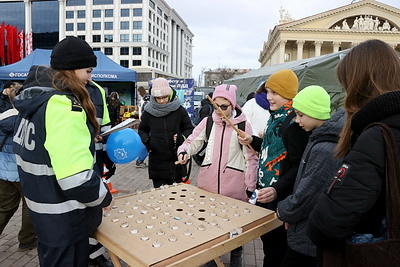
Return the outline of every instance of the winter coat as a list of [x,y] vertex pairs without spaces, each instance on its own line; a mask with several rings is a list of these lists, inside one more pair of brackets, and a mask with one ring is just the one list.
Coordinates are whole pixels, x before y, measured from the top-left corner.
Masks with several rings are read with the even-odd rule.
[[150,94],[146,93],[143,97],[141,97],[139,104],[139,118],[141,118],[141,116],[144,110],[145,105],[150,101]]
[[[261,151],[260,154],[258,188],[264,188],[270,186],[275,188],[277,192],[277,199],[269,203],[259,203],[260,206],[273,210],[276,210],[277,201],[282,200],[288,196],[292,191],[302,155],[307,144],[309,136],[307,132],[302,129],[295,121],[295,115],[289,120],[288,118],[294,111],[291,105],[293,103],[290,101],[276,111],[271,112],[271,116],[268,122],[266,130],[264,134],[263,139],[253,136],[252,146],[257,150]],[[269,183],[265,183],[268,178]]]
[[[13,144],[12,140],[13,136],[14,126],[16,118],[18,112],[15,109],[11,108],[4,111],[0,114],[0,144],[4,143],[4,144],[0,152],[0,179],[11,182],[19,182],[19,178],[16,161],[15,155],[12,148]],[[11,104],[8,106],[12,107]]]
[[329,120],[325,122],[319,127],[313,130],[309,138],[309,142],[303,154],[296,178],[292,194],[282,201],[278,202],[277,212],[278,216],[281,220],[290,223],[287,232],[287,238],[289,247],[299,253],[309,256],[316,257],[316,246],[308,237],[306,233],[308,217],[316,203],[319,196],[327,187],[332,180],[335,173],[340,166],[341,161],[334,157],[334,153],[337,142],[327,141],[322,141],[324,137],[329,135],[334,141],[338,139],[344,123],[344,111],[340,110]]
[[352,146],[348,154],[344,157],[342,165],[329,189],[321,195],[316,206],[310,215],[308,229],[308,233],[312,241],[320,247],[340,249],[344,248],[344,240],[354,233],[368,233],[378,237],[380,227],[386,211],[385,176],[385,145],[381,131],[377,126],[364,130],[367,125],[374,122],[382,122],[388,125],[392,131],[398,144],[400,145],[400,90],[384,94],[373,99],[363,107],[353,116],[351,124],[352,136]]
[[73,94],[58,91],[52,88],[52,70],[42,66],[32,66],[24,84],[24,91],[14,100],[15,106],[19,111],[13,139],[13,148],[15,152],[22,189],[30,212],[30,217],[37,232],[39,242],[47,246],[54,247],[68,246],[86,238],[100,225],[102,218],[102,208],[110,204],[112,197],[100,176],[93,171],[93,165],[95,161],[95,153],[94,138],[96,133],[87,118],[86,113]]
[[214,110],[214,108],[210,101],[209,102],[208,98],[203,98],[205,99],[201,100],[200,117],[200,121],[204,119],[206,117],[211,116]]
[[242,109],[245,114],[247,118],[247,121],[251,124],[253,131],[254,135],[259,135],[260,133],[264,133],[266,126],[270,116],[270,112],[259,105],[257,103],[255,98],[252,98],[246,102],[242,108]]
[[[139,136],[149,152],[148,164],[149,178],[152,179],[170,179],[174,181],[179,181],[182,177],[177,177],[178,173],[176,173],[177,169],[174,162],[177,160],[177,149],[191,133],[193,129],[193,126],[186,110],[181,106],[176,110],[164,116],[158,117],[152,115],[145,109],[142,115],[140,124],[138,130]],[[177,133],[177,140],[175,143],[173,136]]]
[[111,101],[108,101],[108,102],[107,106],[110,119],[112,126],[115,126],[117,123],[118,119],[120,116],[120,110],[121,104],[119,101],[118,104],[115,106],[113,106]]
[[8,95],[3,93],[5,91],[1,91],[3,92],[0,92],[0,113],[2,113],[12,108],[13,108],[10,102],[9,97]]
[[[246,201],[246,190],[250,191],[254,191],[256,186],[256,172],[258,160],[249,148],[241,146],[238,140],[236,131],[221,117],[214,112],[212,116],[214,123],[209,136],[204,160],[199,172],[197,180],[197,186],[211,192],[217,193],[237,199]],[[178,153],[185,151],[190,155],[196,154],[202,147],[206,139],[206,128],[207,120],[212,118],[202,120],[185,142],[178,148]],[[237,116],[230,118],[231,122],[236,125],[241,122],[246,120],[245,115],[237,105],[236,110]],[[245,131],[251,134],[251,125],[246,122]]]

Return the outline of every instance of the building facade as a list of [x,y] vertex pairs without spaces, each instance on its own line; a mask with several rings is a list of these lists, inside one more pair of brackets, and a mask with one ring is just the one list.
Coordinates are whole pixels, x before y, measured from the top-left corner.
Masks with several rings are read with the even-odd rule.
[[[138,86],[142,85],[146,87],[149,79],[161,76],[173,78],[192,78],[192,41],[194,36],[178,13],[162,0],[74,0],[42,1],[26,0],[20,1],[0,0],[0,20],[24,29],[28,32],[32,31],[33,39],[33,48],[45,48],[50,49],[60,40],[67,36],[76,36],[86,41],[96,50],[101,51],[114,61],[123,66],[137,71]],[[49,43],[38,42],[43,39]]]
[[204,71],[204,86],[209,87],[213,87],[217,86],[221,84],[226,80],[230,79],[234,77],[239,76],[246,73],[250,71],[252,69],[241,69],[221,68],[211,70],[210,68],[208,71]]
[[368,39],[379,39],[385,41],[398,51],[400,51],[400,9],[372,0],[363,0],[344,6],[298,20],[293,20],[288,12],[281,8],[280,13],[280,24],[275,27],[270,33],[268,39],[264,44],[259,56],[259,61],[262,67],[307,58],[318,56],[331,53],[350,48]]

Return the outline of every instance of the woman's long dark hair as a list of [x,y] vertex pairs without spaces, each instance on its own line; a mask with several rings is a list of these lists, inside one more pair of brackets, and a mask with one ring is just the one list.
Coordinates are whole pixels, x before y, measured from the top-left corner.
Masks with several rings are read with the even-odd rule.
[[386,43],[379,40],[368,40],[352,48],[348,54],[339,63],[337,69],[337,73],[339,81],[346,91],[347,94],[344,101],[344,106],[347,113],[346,121],[340,137],[336,153],[339,158],[343,158],[348,152],[351,146],[351,137],[352,133],[351,126],[351,122],[354,115],[357,112],[367,103],[378,96],[388,92],[400,90],[400,60],[398,55],[395,50]]

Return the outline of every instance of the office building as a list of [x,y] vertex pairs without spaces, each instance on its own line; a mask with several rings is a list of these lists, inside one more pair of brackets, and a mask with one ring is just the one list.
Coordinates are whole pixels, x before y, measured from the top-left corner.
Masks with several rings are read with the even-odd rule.
[[20,29],[24,29],[26,33],[32,32],[33,49],[38,48],[50,49],[60,40],[67,36],[77,36],[85,40],[96,50],[101,51],[120,65],[135,70],[137,74],[138,85],[146,86],[149,79],[161,76],[173,78],[192,78],[192,41],[194,36],[180,15],[163,0],[60,0],[38,1],[26,0],[22,1],[8,0],[0,0],[0,20],[16,26]]

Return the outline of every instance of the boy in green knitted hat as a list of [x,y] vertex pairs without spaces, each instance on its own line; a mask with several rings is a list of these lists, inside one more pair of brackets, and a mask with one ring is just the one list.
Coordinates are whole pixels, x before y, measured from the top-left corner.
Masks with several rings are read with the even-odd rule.
[[340,161],[334,157],[335,147],[344,123],[344,111],[340,110],[330,119],[330,97],[326,90],[319,86],[313,85],[307,87],[302,90],[294,97],[292,105],[296,113],[296,123],[302,128],[310,134],[309,141],[302,157],[293,188],[293,193],[283,200],[278,203],[277,214],[280,219],[285,222],[285,227],[287,230],[287,240],[288,244],[282,266],[317,266],[317,250],[316,246],[308,237],[306,232],[307,228],[308,216],[315,205],[319,196],[328,186],[330,178],[332,178],[341,165]]
[[[244,135],[245,137],[239,137],[240,144],[247,145],[250,141],[253,148],[259,152],[258,179],[258,194],[257,205],[272,210],[276,210],[277,202],[286,198],[292,191],[301,157],[308,142],[308,134],[299,125],[295,123],[295,114],[292,104],[292,100],[298,92],[298,78],[292,70],[284,69],[276,72],[269,76],[264,86],[267,92],[267,99],[270,104],[270,111],[271,115],[267,123],[267,126],[262,138],[255,136]],[[279,266],[284,256],[287,247],[286,238],[286,231],[283,225],[260,237],[263,243],[264,259],[264,266]]]

